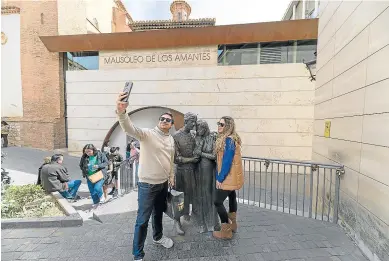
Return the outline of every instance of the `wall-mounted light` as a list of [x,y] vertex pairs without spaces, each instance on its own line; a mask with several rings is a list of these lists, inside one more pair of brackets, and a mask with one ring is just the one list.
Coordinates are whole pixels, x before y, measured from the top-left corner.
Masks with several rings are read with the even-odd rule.
[[306,67],[310,74],[310,81],[316,81],[316,60],[317,52],[315,52],[314,55],[315,55],[315,59],[307,62],[306,63],[303,58],[303,63],[307,66]]

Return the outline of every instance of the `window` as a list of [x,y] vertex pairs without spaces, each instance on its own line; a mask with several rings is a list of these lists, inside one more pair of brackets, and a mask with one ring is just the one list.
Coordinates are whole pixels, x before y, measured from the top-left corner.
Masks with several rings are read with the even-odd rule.
[[70,52],[66,53],[67,65],[67,70],[71,71],[76,70],[98,70],[99,68],[99,53],[97,52],[93,52],[90,51],[86,52]]
[[306,62],[311,61],[315,59],[315,55],[317,44],[317,40],[299,40],[301,41],[297,41],[296,57],[296,61],[297,63],[301,63],[304,61]]
[[297,63],[306,62],[315,59],[314,53],[316,52],[317,40],[302,40],[298,41],[273,42],[257,43],[250,43],[230,45],[220,45],[218,49],[218,65],[238,65],[261,64]]

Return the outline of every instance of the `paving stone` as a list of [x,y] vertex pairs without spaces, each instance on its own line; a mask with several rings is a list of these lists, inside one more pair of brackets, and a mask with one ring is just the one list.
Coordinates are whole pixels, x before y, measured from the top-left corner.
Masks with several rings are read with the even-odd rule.
[[[17,259],[25,253],[23,252],[3,252],[2,250],[1,256],[1,260],[15,260]],[[3,248],[2,249],[3,251]]]
[[[332,224],[250,206],[240,205],[238,219],[245,227],[240,226],[239,231],[235,233],[232,240],[215,240],[210,233],[199,234],[191,225],[183,225],[186,230],[186,236],[177,236],[172,229],[173,222],[169,218],[164,218],[165,228],[165,234],[171,236],[176,245],[171,249],[166,249],[152,244],[152,229],[150,224],[145,246],[146,260],[197,261],[287,261],[319,261],[323,260],[334,261],[346,260],[361,261],[367,261],[360,251],[344,233],[341,228]],[[119,260],[132,260],[132,243],[136,211],[118,214],[102,216],[103,223],[92,222],[86,221],[82,227],[72,228],[51,228],[2,230],[2,260],[6,261],[17,260],[67,260]]]

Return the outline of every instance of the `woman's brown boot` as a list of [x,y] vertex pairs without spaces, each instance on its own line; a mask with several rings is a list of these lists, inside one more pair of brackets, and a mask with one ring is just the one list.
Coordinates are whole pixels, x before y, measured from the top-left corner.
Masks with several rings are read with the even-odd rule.
[[232,223],[231,224],[231,228],[232,232],[236,232],[237,230],[237,225],[236,212],[231,212],[233,213],[228,213],[229,219],[230,219]]
[[232,237],[232,235],[231,224],[223,223],[221,225],[221,230],[219,231],[214,231],[213,234],[214,237],[220,239],[231,239]]

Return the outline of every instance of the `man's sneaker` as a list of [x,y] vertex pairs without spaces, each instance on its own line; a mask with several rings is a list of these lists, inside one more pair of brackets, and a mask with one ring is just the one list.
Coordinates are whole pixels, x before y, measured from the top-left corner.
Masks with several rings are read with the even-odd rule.
[[163,235],[161,239],[157,241],[153,240],[154,244],[161,245],[166,248],[168,249],[172,247],[173,247],[174,243],[173,240]]

